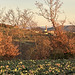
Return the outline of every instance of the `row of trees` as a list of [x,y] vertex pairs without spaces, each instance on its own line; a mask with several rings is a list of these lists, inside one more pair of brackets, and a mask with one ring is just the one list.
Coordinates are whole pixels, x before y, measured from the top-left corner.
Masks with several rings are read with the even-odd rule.
[[6,12],[4,8],[3,7],[0,11],[0,23],[4,24],[3,23],[5,24],[12,25],[12,26],[16,25],[20,27],[25,28],[29,27],[32,28],[32,27],[37,25],[36,21],[35,23],[33,17],[34,15],[34,14],[31,10],[27,9],[24,9],[22,12],[18,7],[15,12],[13,9],[10,9]]

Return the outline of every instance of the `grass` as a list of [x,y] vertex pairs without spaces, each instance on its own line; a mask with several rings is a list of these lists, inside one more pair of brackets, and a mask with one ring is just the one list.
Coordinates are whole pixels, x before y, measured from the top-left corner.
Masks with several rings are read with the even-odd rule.
[[10,75],[8,74],[13,75],[60,75],[63,74],[61,75],[69,74],[73,74],[74,75],[75,73],[75,59],[66,59],[68,60],[64,59],[60,59],[62,60],[59,59],[57,60],[16,60],[4,61],[0,61],[0,66],[1,64],[0,69],[0,75],[7,75],[5,74]]

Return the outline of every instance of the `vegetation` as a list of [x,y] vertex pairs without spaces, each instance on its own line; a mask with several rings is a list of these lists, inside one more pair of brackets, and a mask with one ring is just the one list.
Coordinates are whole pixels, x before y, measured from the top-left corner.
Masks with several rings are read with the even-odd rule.
[[6,75],[10,74],[21,75],[35,75],[33,74],[40,75],[66,75],[64,74],[68,75],[69,74],[74,75],[75,73],[75,62],[74,64],[75,60],[75,59],[71,60],[67,59],[69,60],[64,59],[60,60],[61,59],[56,60],[18,60],[4,61],[0,61],[0,66],[1,64],[0,69],[0,75],[8,74]]
[[[40,15],[42,16],[50,22],[51,22],[55,30],[55,32],[54,30],[55,36],[50,36],[50,40],[48,41],[50,41],[50,45],[48,46],[51,48],[48,52],[47,50],[48,54],[50,51],[50,56],[51,54],[52,58],[56,57],[54,58],[64,58],[66,53],[67,56],[67,54],[71,56],[72,56],[72,53],[75,53],[75,47],[74,49],[75,45],[74,43],[69,43],[73,40],[68,38],[68,37],[63,30],[63,26],[65,22],[65,20],[61,21],[63,22],[58,22],[58,16],[59,10],[62,4],[63,3],[59,1],[61,0],[44,0],[45,4],[48,8],[45,8],[43,4],[43,3],[36,2],[35,4],[39,10],[40,11],[39,14]],[[58,54],[59,56],[60,57],[57,56]],[[74,39],[73,41],[75,42]],[[45,48],[44,45],[43,47]]]
[[27,9],[25,9],[22,11],[18,8],[16,9],[16,13],[13,9],[9,9],[6,13],[5,9],[2,8],[0,11],[0,22],[1,24],[5,24],[9,26],[9,25],[16,26],[21,27],[19,28],[24,28],[24,29],[28,27],[32,28],[32,27],[37,25],[36,22],[33,21],[33,12]]
[[[7,74],[23,75],[21,74],[30,75],[28,74],[32,75],[36,74],[37,75],[53,75],[70,74],[75,74],[75,59],[71,59],[74,58],[75,58],[75,33],[71,32],[67,32],[63,30],[63,26],[65,22],[65,20],[61,21],[63,22],[58,22],[58,13],[60,8],[62,4],[63,3],[59,1],[61,0],[44,0],[46,5],[47,5],[49,9],[44,8],[42,3],[36,2],[36,5],[40,11],[39,15],[43,16],[46,19],[51,22],[54,28],[54,34],[50,35],[47,31],[47,28],[45,32],[45,33],[38,27],[36,27],[37,23],[33,21],[33,12],[32,12],[29,10],[24,9],[23,13],[18,7],[17,10],[17,16],[15,16],[15,12],[12,9],[4,13],[4,10],[1,10],[0,13],[0,74],[2,75],[6,74],[9,75]],[[30,29],[25,29],[28,28]],[[14,59],[16,60],[11,60]],[[7,23],[9,24],[6,24]],[[23,60],[24,59],[26,60]]]
[[20,54],[18,48],[17,50],[18,47],[16,45],[15,47],[13,43],[12,45],[12,37],[7,35],[8,34],[4,35],[2,35],[4,34],[0,32],[0,59],[4,60],[2,59],[8,60],[6,59],[11,59]]
[[[69,35],[71,34],[66,32],[65,34],[65,32],[62,34],[61,35],[58,31],[59,34],[57,36],[46,34],[48,35],[44,34],[41,30],[41,33],[39,30],[39,33],[36,33],[36,31],[32,29],[32,30],[27,29],[13,28],[15,27],[11,28],[0,27],[1,34],[2,32],[5,39],[5,36],[7,40],[7,36],[10,37],[11,37],[12,41],[13,44],[17,46],[18,44],[18,48],[20,52],[20,55],[17,57],[24,59],[58,59],[67,58],[71,58],[75,57],[75,38],[74,33],[71,33],[73,35]],[[9,38],[8,40],[10,41]]]

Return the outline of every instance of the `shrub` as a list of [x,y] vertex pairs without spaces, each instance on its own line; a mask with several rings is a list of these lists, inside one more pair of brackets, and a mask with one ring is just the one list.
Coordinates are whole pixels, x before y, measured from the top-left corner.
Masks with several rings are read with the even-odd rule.
[[14,44],[12,44],[12,36],[8,36],[6,33],[6,35],[2,35],[4,34],[0,32],[0,55],[1,59],[9,59],[13,58],[18,55],[20,54],[18,48],[18,46],[14,46]]
[[31,58],[32,59],[48,59],[50,56],[50,48],[51,50],[49,38],[46,36],[37,36],[35,39],[35,46],[32,50],[31,53],[32,51]]
[[53,49],[50,54],[52,56],[50,57],[55,59],[60,58],[69,58],[74,56],[75,52],[75,46],[74,42],[75,44],[74,38],[70,38],[72,39],[68,38],[68,36],[64,33],[66,32],[64,32],[60,30],[61,31],[58,30],[56,31],[54,32],[56,32],[56,36],[52,36],[50,37],[51,45],[51,46]]
[[60,30],[61,31],[56,31],[56,36],[50,36],[52,35],[47,36],[43,35],[38,36],[34,36],[35,44],[35,46],[26,52],[29,52],[26,54],[30,57],[28,58],[35,59],[50,59],[48,58],[53,59],[58,59],[69,58],[73,58],[75,55],[75,43],[74,45],[75,41],[75,38],[69,38],[66,34],[66,33]]

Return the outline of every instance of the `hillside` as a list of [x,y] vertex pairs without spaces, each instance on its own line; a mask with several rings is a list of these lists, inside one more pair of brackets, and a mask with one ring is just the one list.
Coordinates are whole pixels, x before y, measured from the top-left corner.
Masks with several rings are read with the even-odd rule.
[[[46,35],[42,32],[40,32],[45,30],[46,29],[42,30],[44,29],[39,27],[32,29],[24,29],[12,27],[1,26],[0,28],[0,32],[1,32],[5,35],[6,35],[12,36],[12,41],[15,46],[19,45],[18,46],[18,50],[19,49],[21,53],[18,57],[18,58],[23,59],[31,59],[31,55],[32,56],[34,60],[35,55],[37,55],[36,53],[33,57],[33,52],[32,54],[33,50],[35,53],[36,48],[35,43],[36,43],[39,49],[40,47],[42,51],[44,48],[42,47],[45,47],[47,52],[49,52],[47,50],[49,49],[47,49],[49,45],[48,42],[51,43],[47,40],[50,38],[51,38],[55,37],[53,36],[50,37],[50,34],[48,38],[48,35]],[[50,29],[51,30],[54,28],[48,28],[48,31]],[[68,26],[66,26],[65,29],[68,29]],[[67,36],[73,36],[71,34]],[[45,42],[47,44],[41,44]],[[69,28],[70,30],[70,27]]]

